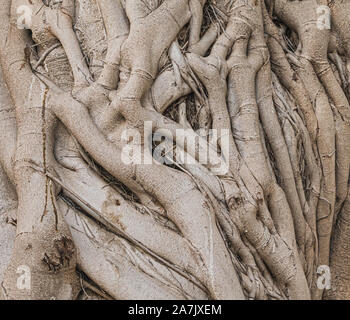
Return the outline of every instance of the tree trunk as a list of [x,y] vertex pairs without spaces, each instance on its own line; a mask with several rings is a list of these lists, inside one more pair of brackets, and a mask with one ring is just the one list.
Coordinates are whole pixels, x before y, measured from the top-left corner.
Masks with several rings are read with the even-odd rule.
[[304,299],[348,299],[350,295],[350,259],[347,242],[350,238],[349,197],[350,152],[349,57],[350,4],[342,1],[301,0],[33,0],[3,0],[0,5],[0,201],[0,299],[238,299],[265,300]]

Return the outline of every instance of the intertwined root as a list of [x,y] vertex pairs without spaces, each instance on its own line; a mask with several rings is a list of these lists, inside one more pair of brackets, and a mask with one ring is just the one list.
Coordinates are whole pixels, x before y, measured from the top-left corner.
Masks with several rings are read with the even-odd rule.
[[[12,205],[3,210],[12,212],[8,220],[18,226],[13,253],[0,291],[3,298],[74,299],[79,291],[76,267],[115,299],[137,298],[300,299],[321,298],[323,291],[316,288],[317,266],[331,264],[337,289],[328,293],[327,298],[348,297],[347,256],[343,249],[348,233],[346,214],[350,165],[348,145],[350,110],[346,92],[347,74],[342,55],[348,60],[347,25],[340,20],[349,5],[337,0],[331,6],[335,28],[331,31],[317,28],[317,10],[324,0],[287,1],[221,0],[216,1],[192,0],[115,0],[80,2],[74,11],[74,1],[67,0],[57,3],[28,0],[3,1],[0,8],[1,42],[4,48],[0,55],[5,84],[0,87],[1,164],[16,190]],[[166,141],[154,142],[153,149],[162,148],[170,164],[125,163],[121,153],[126,144],[122,136],[126,129],[133,129],[141,136],[131,144],[141,148],[140,157],[151,156],[144,143],[156,135],[162,135]],[[28,25],[31,34],[13,25],[8,29],[10,11],[13,21],[21,4],[37,12]],[[93,15],[87,20],[96,22],[96,35],[107,43],[96,50],[97,41],[90,41],[92,26],[81,31],[86,13]],[[18,288],[18,269],[30,272],[31,288]],[[11,185],[6,176],[0,172],[0,186],[9,196]],[[218,130],[219,138],[212,143],[205,135],[211,129]],[[152,132],[144,133],[145,121],[153,121]],[[191,164],[180,162],[184,155],[193,160]],[[217,170],[217,163],[224,164],[225,172]],[[208,152],[209,162],[200,163]],[[197,139],[198,143],[191,145],[188,141]],[[145,290],[134,289],[145,284]],[[81,24],[75,25],[76,14]]]

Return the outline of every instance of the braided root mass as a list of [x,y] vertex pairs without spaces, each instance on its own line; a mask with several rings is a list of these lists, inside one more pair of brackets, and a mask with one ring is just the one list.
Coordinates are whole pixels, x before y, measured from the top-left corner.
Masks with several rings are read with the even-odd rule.
[[338,0],[39,0],[1,0],[0,9],[0,299],[40,299],[228,299],[233,300],[350,299],[350,204],[349,185],[350,163],[350,2]]

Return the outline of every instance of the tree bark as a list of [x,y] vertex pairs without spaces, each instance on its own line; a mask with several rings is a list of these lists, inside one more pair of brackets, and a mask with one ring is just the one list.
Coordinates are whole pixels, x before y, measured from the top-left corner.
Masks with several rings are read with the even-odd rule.
[[350,236],[349,219],[350,130],[349,79],[348,3],[343,1],[237,0],[3,0],[0,6],[0,263],[0,299],[80,299],[91,289],[97,299],[246,299],[257,300],[310,299],[348,299],[350,295],[350,264],[347,242]]

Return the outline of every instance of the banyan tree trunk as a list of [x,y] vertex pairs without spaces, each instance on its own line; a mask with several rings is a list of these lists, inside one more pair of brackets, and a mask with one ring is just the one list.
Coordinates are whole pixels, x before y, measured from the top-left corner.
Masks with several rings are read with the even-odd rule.
[[350,3],[342,0],[56,0],[1,0],[0,8],[0,299],[131,299],[223,299],[227,300],[350,299],[350,204],[349,185],[350,163]]

